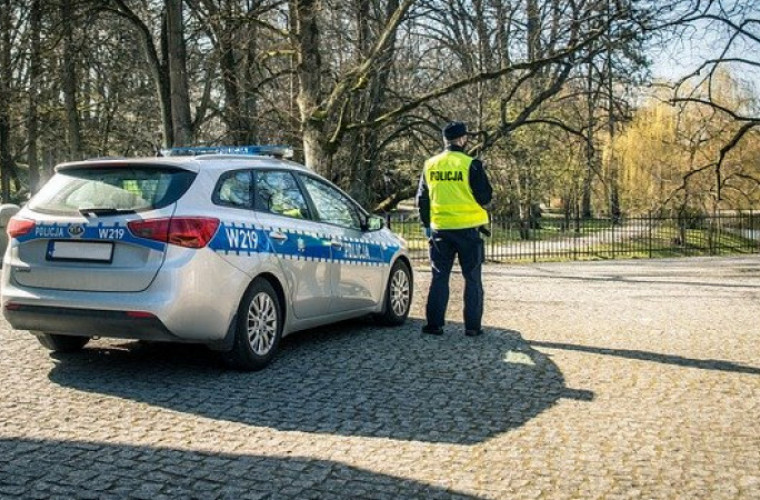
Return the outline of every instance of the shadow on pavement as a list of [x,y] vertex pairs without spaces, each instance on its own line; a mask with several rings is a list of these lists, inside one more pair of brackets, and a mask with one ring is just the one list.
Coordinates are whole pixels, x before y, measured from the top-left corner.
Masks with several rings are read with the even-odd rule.
[[540,341],[530,341],[531,346],[591,353],[659,363],[708,370],[723,371],[756,375],[760,375],[760,368],[740,364],[722,360],[685,358],[681,356],[656,353],[646,351],[595,347],[572,344]]
[[76,354],[56,355],[58,362],[48,375],[52,382],[86,392],[105,394],[206,417],[277,429],[354,436],[381,437],[404,440],[473,444],[522,425],[563,398],[591,401],[593,393],[565,388],[563,375],[548,357],[531,348],[516,331],[490,328],[482,337],[464,337],[462,325],[450,324],[442,337],[419,334],[421,323],[412,320],[403,328],[381,328],[364,321],[346,323],[300,333],[286,338],[274,363],[259,373],[230,372],[214,360],[214,354],[199,346],[129,343],[99,347],[97,343]]
[[251,455],[214,454],[185,450],[88,442],[74,442],[15,438],[0,440],[0,497],[47,498],[227,498],[232,499],[261,498],[344,498],[478,498],[411,480],[372,472],[336,462],[298,457],[271,457]]

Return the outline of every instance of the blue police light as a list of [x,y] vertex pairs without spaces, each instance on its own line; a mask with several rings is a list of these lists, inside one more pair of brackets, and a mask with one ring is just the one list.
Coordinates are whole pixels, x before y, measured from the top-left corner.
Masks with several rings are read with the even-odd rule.
[[177,147],[161,151],[164,156],[190,156],[213,155],[235,155],[258,156],[265,156],[289,159],[293,157],[293,150],[291,146],[277,145],[247,145],[243,146],[215,146],[193,147]]

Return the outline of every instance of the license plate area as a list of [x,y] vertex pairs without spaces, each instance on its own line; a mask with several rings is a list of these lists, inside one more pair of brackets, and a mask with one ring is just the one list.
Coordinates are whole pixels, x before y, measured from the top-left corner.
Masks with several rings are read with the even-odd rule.
[[50,261],[87,262],[111,263],[113,258],[113,252],[114,244],[110,242],[72,241],[51,240],[48,244],[46,259]]

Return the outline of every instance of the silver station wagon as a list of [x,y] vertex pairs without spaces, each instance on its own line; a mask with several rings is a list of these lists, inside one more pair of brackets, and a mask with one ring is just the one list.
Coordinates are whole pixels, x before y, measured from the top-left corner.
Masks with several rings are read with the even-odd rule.
[[383,218],[369,214],[340,189],[305,167],[279,157],[268,156],[269,148],[251,147],[183,149],[183,155],[150,158],[94,160],[57,165],[55,175],[8,223],[9,242],[2,270],[2,311],[14,329],[29,330],[47,348],[57,351],[76,351],[94,337],[200,343],[222,352],[229,365],[242,370],[259,370],[271,361],[283,336],[296,331],[372,313],[383,324],[400,325],[408,318],[412,296],[413,276],[404,241],[385,227]]

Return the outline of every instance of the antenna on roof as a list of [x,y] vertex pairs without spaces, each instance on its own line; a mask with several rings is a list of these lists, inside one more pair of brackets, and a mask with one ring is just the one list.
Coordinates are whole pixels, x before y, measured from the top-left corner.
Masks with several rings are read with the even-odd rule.
[[190,156],[213,155],[235,155],[258,156],[263,156],[289,159],[293,157],[293,148],[289,146],[279,145],[248,145],[244,146],[214,146],[192,147],[178,147],[162,150],[163,156]]

